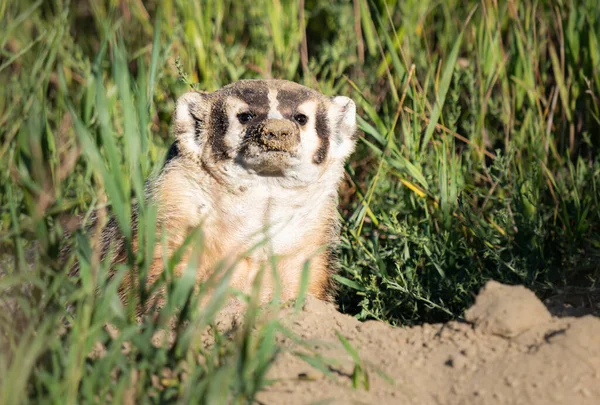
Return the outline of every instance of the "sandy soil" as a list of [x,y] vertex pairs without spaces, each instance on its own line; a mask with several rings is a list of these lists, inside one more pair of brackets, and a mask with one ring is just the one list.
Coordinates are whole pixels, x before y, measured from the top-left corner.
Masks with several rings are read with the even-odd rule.
[[[409,328],[395,328],[378,321],[361,322],[337,311],[333,305],[308,297],[301,311],[295,311],[292,304],[278,313],[282,324],[306,343],[303,347],[282,333],[277,340],[283,348],[267,375],[275,382],[258,395],[258,403],[263,405],[326,404],[443,404],[447,405],[502,404],[600,404],[600,317],[594,315],[600,314],[600,298],[580,291],[568,292],[542,303],[532,292],[521,286],[509,286],[490,281],[480,292],[475,303],[464,315],[465,322],[430,324]],[[217,327],[233,333],[243,322],[239,313],[228,313],[218,322]],[[318,370],[297,355],[320,356],[326,366]],[[158,334],[153,340],[155,345],[172,344],[173,336]],[[357,353],[358,359],[354,358],[340,341],[339,334],[343,335]],[[103,351],[101,346],[90,353],[91,357],[101,356]],[[207,331],[205,344],[210,346],[212,334]]]
[[[354,404],[600,404],[600,318],[590,315],[577,318],[552,316],[546,307],[532,292],[521,286],[511,287],[490,281],[479,294],[474,305],[465,314],[466,323],[453,322],[408,328],[394,328],[380,322],[371,321],[362,323],[351,317],[340,313],[333,306],[314,299],[308,299],[302,311],[295,313],[292,308],[282,312],[282,323],[310,343],[310,349],[301,349],[333,359],[328,369],[318,371],[294,354],[299,347],[289,339],[281,336],[280,343],[290,349],[279,355],[268,376],[277,380],[258,396],[260,404],[307,404],[311,403]],[[341,343],[335,331],[342,334],[357,351],[366,373],[356,372],[357,363]],[[368,389],[365,388],[365,373],[368,378]]]

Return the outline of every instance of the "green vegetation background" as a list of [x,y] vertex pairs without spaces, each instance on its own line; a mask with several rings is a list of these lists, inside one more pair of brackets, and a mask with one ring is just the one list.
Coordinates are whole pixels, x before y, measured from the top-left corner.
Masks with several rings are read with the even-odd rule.
[[[22,319],[21,326],[3,334],[11,354],[0,358],[0,401],[8,404],[31,401],[107,402],[132,394],[126,388],[135,376],[137,401],[157,402],[202,398],[207,401],[250,401],[265,383],[264,373],[278,349],[273,337],[278,326],[272,322],[238,342],[222,342],[207,350],[193,341],[201,327],[212,323],[212,312],[200,314],[192,310],[190,281],[166,279],[171,313],[193,325],[171,350],[153,348],[147,340],[160,325],[146,320],[139,325],[118,301],[115,282],[106,280],[106,267],[98,264],[85,233],[66,233],[75,215],[89,215],[91,210],[109,204],[129,242],[133,237],[129,220],[132,197],[143,200],[143,182],[160,164],[170,143],[168,127],[175,100],[191,86],[210,91],[241,78],[282,78],[297,81],[330,95],[345,94],[358,102],[361,138],[342,185],[340,213],[344,220],[338,276],[340,309],[361,319],[379,319],[398,326],[459,318],[486,279],[525,284],[543,298],[565,287],[595,288],[600,272],[600,7],[597,0],[515,1],[355,0],[351,1],[207,0],[6,1],[0,2],[0,246],[4,275],[0,280],[0,298],[17,297],[19,310],[1,312],[0,323]],[[153,209],[142,209],[140,237],[144,246],[152,246]],[[109,355],[91,362],[86,355],[96,339],[107,344]],[[148,248],[135,255],[132,251],[120,277],[135,265],[146,268]],[[172,371],[171,384],[152,386],[152,377],[165,368]],[[61,247],[74,243],[77,247],[67,266],[58,259]],[[104,323],[115,322],[123,333],[116,341],[103,330]],[[69,266],[76,257],[81,263],[81,277],[67,278]],[[122,355],[120,343],[132,338],[133,354]],[[224,395],[210,386],[218,383],[231,388]],[[184,358],[189,369],[185,380],[179,375]],[[66,321],[63,308],[71,308]]]

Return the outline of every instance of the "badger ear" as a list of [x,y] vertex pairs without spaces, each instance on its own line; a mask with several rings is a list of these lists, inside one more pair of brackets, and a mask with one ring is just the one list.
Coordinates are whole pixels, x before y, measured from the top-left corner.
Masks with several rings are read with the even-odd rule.
[[192,91],[184,94],[178,98],[175,110],[172,117],[171,132],[177,143],[181,153],[189,155],[199,155],[201,152],[206,139],[205,131],[209,108],[208,93]]
[[357,137],[356,108],[355,104],[352,99],[344,96],[338,96],[331,99],[330,120],[332,127],[333,138],[332,155],[337,159],[345,160],[354,150]]

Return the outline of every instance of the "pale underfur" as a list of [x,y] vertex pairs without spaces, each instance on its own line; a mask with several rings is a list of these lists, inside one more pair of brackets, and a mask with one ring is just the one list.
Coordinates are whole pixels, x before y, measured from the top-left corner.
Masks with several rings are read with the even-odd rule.
[[[230,265],[236,262],[230,286],[249,294],[253,282],[260,270],[264,269],[261,285],[261,301],[269,301],[273,292],[272,266],[269,258],[275,256],[276,270],[281,283],[282,299],[291,299],[297,294],[304,265],[308,260],[310,267],[308,292],[323,299],[328,299],[331,271],[327,247],[335,243],[338,237],[337,188],[343,176],[343,164],[354,148],[356,127],[354,103],[347,97],[308,99],[296,109],[308,117],[308,122],[300,131],[301,142],[295,157],[289,157],[279,176],[264,176],[234,159],[216,160],[209,144],[205,141],[197,142],[194,117],[202,116],[204,129],[208,129],[212,124],[208,118],[211,104],[219,97],[225,97],[228,120],[225,142],[230,146],[233,156],[240,148],[245,129],[237,117],[238,113],[253,108],[234,96],[220,96],[218,92],[212,94],[188,93],[180,97],[173,118],[172,131],[180,146],[180,156],[168,162],[155,180],[149,183],[148,195],[158,205],[158,225],[167,231],[169,255],[180,245],[191,228],[199,227],[203,236],[199,255],[196,277],[198,283],[208,278],[220,262]],[[326,104],[330,137],[330,144],[326,160],[318,165],[313,162],[313,156],[320,144],[315,125],[316,108],[319,101]],[[298,85],[281,81],[269,81],[269,118],[283,118],[279,111],[276,97],[278,88]],[[163,252],[159,243],[155,253],[156,262],[151,269],[151,279],[156,279],[162,271]],[[177,269],[179,275],[184,271],[193,246]]]

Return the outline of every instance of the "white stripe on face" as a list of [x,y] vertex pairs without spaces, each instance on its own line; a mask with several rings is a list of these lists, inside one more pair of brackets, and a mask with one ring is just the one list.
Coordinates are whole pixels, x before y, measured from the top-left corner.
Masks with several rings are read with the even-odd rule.
[[316,119],[317,101],[309,99],[297,107],[296,111],[309,117],[308,122],[305,126],[301,128],[303,151],[312,157],[321,144],[322,141],[319,138],[316,129]]
[[278,109],[279,105],[277,98],[278,91],[274,89],[269,89],[268,97],[269,103],[269,110],[267,118],[272,119],[282,119],[283,117],[281,113],[280,113]]
[[242,100],[235,97],[228,97],[225,101],[226,109],[228,117],[228,125],[226,133],[224,135],[224,143],[231,148],[237,148],[241,142],[242,134],[244,133],[245,129],[244,125],[239,122],[237,115],[241,113],[249,110],[249,106]]

